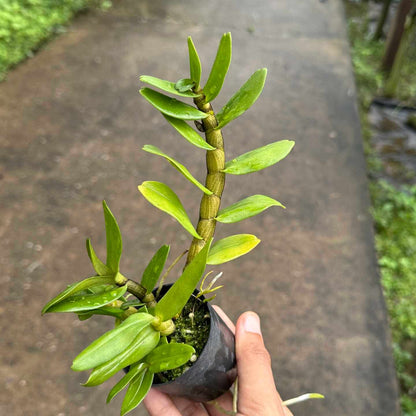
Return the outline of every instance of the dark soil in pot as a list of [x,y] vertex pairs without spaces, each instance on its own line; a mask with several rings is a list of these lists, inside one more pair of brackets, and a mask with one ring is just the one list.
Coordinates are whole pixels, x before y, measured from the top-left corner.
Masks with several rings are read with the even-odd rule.
[[[166,393],[186,397],[195,401],[210,401],[220,396],[230,388],[236,377],[234,339],[234,335],[211,306],[200,298],[193,296],[183,310],[181,316],[175,319],[176,331],[169,338],[169,342],[180,342],[192,345],[196,351],[196,357],[180,368],[155,375],[154,387]],[[171,285],[165,285],[161,292],[162,296]]]
[[174,320],[176,328],[175,332],[168,338],[169,342],[184,343],[188,344],[194,347],[195,353],[189,362],[175,369],[155,374],[155,382],[159,383],[163,383],[171,381],[177,378],[190,368],[197,360],[206,344],[209,335],[210,327],[210,315],[206,303],[202,302],[199,298],[192,296],[184,308],[181,315]]

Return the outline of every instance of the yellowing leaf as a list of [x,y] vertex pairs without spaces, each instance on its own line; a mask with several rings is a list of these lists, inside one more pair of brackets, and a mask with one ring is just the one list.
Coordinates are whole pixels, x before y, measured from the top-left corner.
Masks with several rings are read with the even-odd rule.
[[260,241],[256,236],[248,234],[239,234],[237,235],[230,236],[220,240],[213,244],[208,255],[207,264],[213,265],[220,264],[227,262],[246,254],[256,247],[260,242]]

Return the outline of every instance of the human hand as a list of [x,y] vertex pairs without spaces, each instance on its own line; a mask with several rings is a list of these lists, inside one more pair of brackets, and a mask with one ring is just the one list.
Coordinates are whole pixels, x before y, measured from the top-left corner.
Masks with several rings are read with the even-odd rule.
[[[236,354],[238,374],[238,411],[236,416],[293,416],[287,407],[283,405],[280,396],[276,389],[272,373],[270,356],[264,345],[263,338],[261,334],[259,317],[253,312],[245,312],[239,318],[235,326],[219,307],[214,306],[217,312],[235,334],[236,340]],[[232,394],[228,392],[212,402],[204,403],[197,403],[185,398],[170,396],[152,388],[144,400],[145,406],[151,416],[224,416],[224,412],[220,408],[226,409],[232,415]]]

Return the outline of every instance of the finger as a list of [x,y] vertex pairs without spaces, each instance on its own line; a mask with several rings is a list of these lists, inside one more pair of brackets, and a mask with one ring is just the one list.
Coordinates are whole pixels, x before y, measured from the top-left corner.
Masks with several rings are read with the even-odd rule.
[[289,410],[287,406],[283,405],[284,415],[285,416],[293,416],[292,412]]
[[235,335],[235,325],[220,307],[216,305],[213,305],[213,307],[217,313],[221,318],[224,322]]
[[144,400],[144,404],[150,416],[161,416],[159,415],[168,416],[182,416],[178,410],[173,402],[169,396],[153,388],[152,388],[146,396]]
[[259,316],[253,312],[246,312],[238,319],[236,327],[236,348],[237,366],[239,379],[238,400],[238,408],[239,412],[249,415],[259,414],[266,415],[274,415],[285,416],[280,397],[277,392],[275,385],[271,367],[271,361],[270,356],[265,347],[261,333]]
[[207,412],[201,403],[194,402],[188,399],[182,397],[178,397],[172,396],[172,401],[176,406],[182,416],[207,416]]
[[209,415],[212,416],[224,416],[224,412],[220,410],[222,409],[221,408],[226,410],[228,411],[232,411],[232,402],[233,398],[232,394],[229,390],[221,396],[214,400],[206,403],[204,403],[204,405],[207,410]]

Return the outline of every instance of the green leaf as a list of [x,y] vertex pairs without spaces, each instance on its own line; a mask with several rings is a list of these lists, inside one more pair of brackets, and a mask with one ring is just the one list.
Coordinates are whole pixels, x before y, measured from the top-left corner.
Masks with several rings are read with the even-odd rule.
[[149,365],[149,369],[152,373],[156,373],[173,369],[178,367],[186,363],[191,357],[195,353],[195,349],[191,346],[186,344],[176,343],[169,343],[171,344],[162,345],[156,348],[146,356],[145,361]]
[[140,307],[144,305],[144,303],[138,299],[134,299],[136,300],[132,300],[121,303],[123,304],[119,307],[123,310],[126,310],[130,308],[131,307]]
[[108,403],[121,391],[127,386],[132,379],[140,373],[144,372],[145,369],[146,371],[147,365],[144,363],[138,363],[131,366],[127,374],[119,380],[119,382],[112,388],[107,397],[106,403]]
[[[91,286],[86,289],[86,293],[89,294],[97,294],[102,293],[110,289],[108,284],[102,284],[102,281],[101,283],[93,286]],[[114,282],[113,280],[112,285],[114,288]]]
[[91,287],[102,284],[114,284],[114,276],[94,276],[73,284],[69,286],[62,292],[48,302],[43,308],[41,313],[44,314],[50,312],[50,308],[57,304],[79,292],[83,291]]
[[194,177],[185,166],[180,163],[171,157],[155,146],[151,145],[145,145],[142,149],[150,153],[161,156],[168,160],[172,166],[176,168],[182,175],[206,194],[208,195],[212,195],[212,192],[204,186],[196,179]]
[[256,149],[239,156],[236,158],[226,163],[223,172],[236,175],[246,174],[258,171],[268,167],[278,162],[287,156],[293,147],[295,143],[294,141],[286,140],[282,140]]
[[92,246],[90,239],[86,239],[86,244],[88,255],[92,263],[93,267],[97,274],[101,276],[110,275],[112,274],[112,270],[98,258]]
[[99,315],[112,316],[116,318],[120,319],[124,317],[124,311],[119,308],[115,307],[107,306],[103,306],[103,307],[96,309],[82,311],[78,313],[78,317],[81,321],[84,320],[88,319],[94,315]]
[[77,312],[86,311],[104,306],[123,296],[127,289],[127,285],[120,287],[112,285],[108,287],[107,291],[96,294],[86,293],[79,293],[71,296],[60,302],[55,304],[48,309],[48,312]]
[[119,264],[121,256],[122,250],[122,242],[120,230],[116,220],[114,216],[107,205],[105,201],[103,201],[103,206],[104,212],[106,233],[107,251],[107,266],[116,274],[119,270]]
[[145,327],[136,337],[128,347],[121,353],[116,356],[112,359],[100,365],[94,369],[86,383],[83,385],[89,387],[98,385],[104,382],[120,370],[130,365],[139,361],[157,346],[161,334],[150,325]]
[[179,119],[168,116],[164,114],[163,115],[166,119],[184,138],[197,147],[208,150],[215,150],[215,148],[207,143],[197,132],[184,121]]
[[[192,92],[193,87],[194,89],[195,83],[192,79],[179,79],[175,84],[175,89],[181,93],[186,93],[184,92],[190,91]],[[196,94],[193,95],[197,96]]]
[[98,366],[110,360],[124,351],[132,342],[137,334],[152,322],[154,318],[152,315],[144,313],[135,313],[127,318],[117,327],[107,332],[94,341],[77,356],[74,360],[71,368],[75,371],[84,371]]
[[191,91],[186,90],[182,91],[177,88],[175,83],[157,78],[152,76],[142,75],[139,80],[162,90],[179,96],[188,97],[197,97],[202,94],[196,94]]
[[159,346],[162,345],[167,345],[168,343],[167,336],[163,336],[160,338],[159,345]]
[[145,198],[153,205],[175,218],[190,234],[196,238],[201,239],[201,238],[197,233],[190,220],[182,204],[177,196],[167,185],[160,182],[152,181],[145,181],[138,188]]
[[222,223],[235,223],[240,221],[254,216],[262,212],[268,208],[272,206],[279,206],[285,208],[282,204],[274,199],[267,196],[261,195],[253,195],[242,200],[224,209],[220,210],[216,218],[216,220]]
[[216,57],[206,84],[203,89],[205,96],[206,102],[210,102],[216,98],[219,93],[221,89],[231,61],[232,46],[231,37],[231,33],[225,33],[222,37],[219,46]]
[[191,263],[187,266],[182,274],[156,305],[153,313],[163,321],[170,319],[181,311],[192,294],[205,269],[208,251],[210,246],[210,242],[207,242],[204,247],[195,257]]
[[163,245],[154,255],[148,264],[143,274],[141,281],[141,285],[146,288],[147,292],[150,293],[154,288],[158,280],[166,262],[169,252],[171,246]]
[[121,416],[123,416],[138,406],[147,394],[151,387],[153,382],[154,375],[149,371],[145,371],[139,374],[133,379],[128,388],[124,399],[122,404],[121,411]]
[[239,90],[228,102],[217,115],[218,125],[216,128],[219,129],[238,117],[253,105],[261,93],[263,89],[268,69],[264,68],[256,71]]
[[196,88],[200,87],[199,86],[201,75],[201,63],[197,52],[192,40],[190,36],[189,35],[188,40],[189,59],[190,69],[190,76],[191,78],[195,83]]
[[246,254],[256,247],[260,242],[260,241],[256,236],[248,234],[239,234],[237,235],[230,236],[216,242],[212,247],[208,255],[207,264],[214,265],[221,264],[232,260]]
[[175,118],[186,120],[199,120],[207,117],[209,114],[204,113],[189,105],[175,99],[167,96],[156,91],[148,88],[144,88],[140,90],[141,95],[148,101],[157,109],[162,112],[162,113]]
[[78,318],[80,321],[84,321],[92,317],[93,315],[93,313],[88,311],[84,312],[86,313],[80,313],[78,314]]

